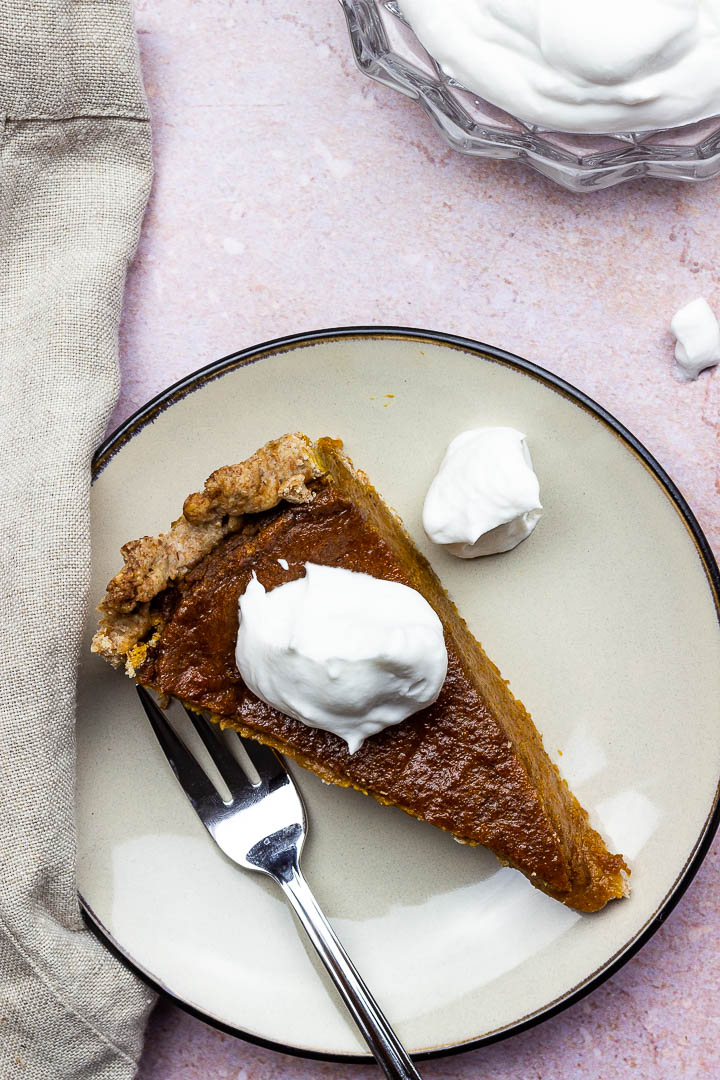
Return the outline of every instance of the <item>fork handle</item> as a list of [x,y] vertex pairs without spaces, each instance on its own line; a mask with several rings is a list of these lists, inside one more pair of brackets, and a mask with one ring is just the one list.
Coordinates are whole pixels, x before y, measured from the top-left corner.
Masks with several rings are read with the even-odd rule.
[[422,1080],[413,1063],[328,922],[300,870],[296,865],[291,871],[275,878],[289,900],[378,1064],[389,1080]]

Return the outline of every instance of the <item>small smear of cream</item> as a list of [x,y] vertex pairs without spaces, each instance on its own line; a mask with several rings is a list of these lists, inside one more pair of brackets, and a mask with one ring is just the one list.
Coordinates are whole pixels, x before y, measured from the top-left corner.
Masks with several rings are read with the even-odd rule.
[[286,559],[282,558],[277,559],[279,565],[285,570],[289,570],[289,565]]
[[676,313],[671,322],[671,329],[677,341],[675,349],[675,358],[683,377],[688,380],[696,380],[702,370],[720,363],[720,326],[716,317],[705,298],[699,297],[682,308]]

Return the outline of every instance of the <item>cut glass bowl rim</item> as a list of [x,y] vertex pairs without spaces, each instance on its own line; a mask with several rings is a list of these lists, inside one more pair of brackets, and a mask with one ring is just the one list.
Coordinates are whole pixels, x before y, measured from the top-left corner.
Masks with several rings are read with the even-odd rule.
[[480,98],[444,73],[437,62],[420,43],[402,14],[397,0],[340,0],[347,22],[352,49],[358,67],[368,77],[389,86],[416,100],[452,149],[469,156],[518,160],[564,187],[575,192],[594,190],[646,176],[695,182],[708,179],[720,173],[720,115],[673,128],[602,134],[573,133],[543,128],[524,121]]

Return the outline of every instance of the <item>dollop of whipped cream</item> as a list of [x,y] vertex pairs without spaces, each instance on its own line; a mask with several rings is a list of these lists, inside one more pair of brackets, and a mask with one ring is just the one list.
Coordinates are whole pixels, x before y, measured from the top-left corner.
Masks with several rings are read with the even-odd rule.
[[720,0],[501,0],[400,0],[400,7],[418,37],[448,75],[472,91],[523,120],[545,128],[588,133],[630,132],[681,125],[720,113]]
[[684,378],[689,380],[696,379],[702,370],[720,363],[720,324],[705,298],[699,297],[679,310],[671,320],[671,329],[677,341],[675,349],[675,358]]
[[446,676],[448,659],[442,624],[432,607],[419,592],[405,585],[341,568],[305,563],[305,576],[281,585],[268,592],[254,576],[239,601],[239,625],[235,659],[242,678],[254,694],[269,705],[311,727],[330,731],[345,740],[352,755],[366,738],[432,704],[438,697]]
[[530,535],[542,513],[538,479],[533,469],[525,435],[509,426],[467,430],[457,436],[449,445],[440,467],[429,488],[423,508],[423,527],[430,540],[445,547],[452,554],[463,559],[509,551]]

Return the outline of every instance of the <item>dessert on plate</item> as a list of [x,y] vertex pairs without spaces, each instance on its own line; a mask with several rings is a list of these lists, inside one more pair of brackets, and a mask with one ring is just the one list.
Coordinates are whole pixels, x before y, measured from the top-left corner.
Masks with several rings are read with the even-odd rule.
[[[488,846],[503,863],[519,869],[537,888],[578,911],[591,912],[628,893],[623,856],[611,854],[546,753],[532,719],[477,642],[395,514],[344,454],[341,441],[325,438],[314,442],[299,433],[273,440],[242,463],[220,468],[184,503],[183,512],[166,533],[129,542],[123,548],[124,566],[108,585],[92,650],[149,688],[209,713],[216,722],[274,747],[332,784],[351,786],[453,834],[460,841]],[[338,568],[405,586],[420,593],[441,620],[447,654],[447,673],[434,701],[406,718],[370,735],[355,749],[335,732],[315,727],[268,704],[249,689],[236,664],[240,600],[257,591],[268,593],[307,575],[307,566]]]

